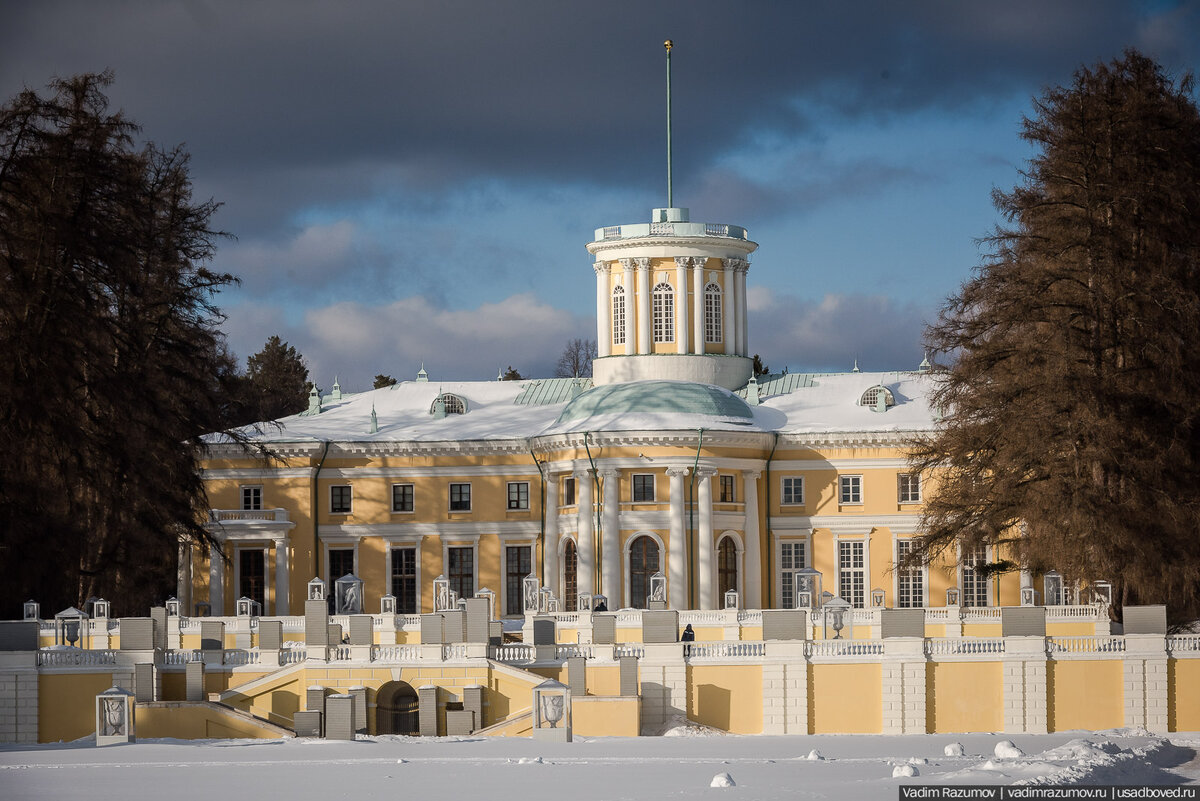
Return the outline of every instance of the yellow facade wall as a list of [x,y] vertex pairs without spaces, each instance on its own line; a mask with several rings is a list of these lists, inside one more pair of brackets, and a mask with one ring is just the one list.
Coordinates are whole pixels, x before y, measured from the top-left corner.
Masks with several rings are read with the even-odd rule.
[[1048,697],[1048,729],[1052,732],[1078,729],[1097,730],[1124,726],[1123,697],[1123,663],[1116,660],[1052,661],[1047,665]]
[[634,696],[627,697],[615,696],[588,696],[572,699],[572,720],[573,734],[581,736],[614,736],[631,737],[638,736],[640,727],[640,699]]
[[962,732],[1003,732],[1003,665],[999,662],[928,662],[926,670],[926,715],[928,731],[939,733]]
[[[50,742],[71,741],[95,733],[95,697],[114,686],[112,673],[77,673],[73,674],[43,674],[38,676],[38,742]],[[135,711],[135,734],[137,720]]]
[[733,733],[745,734],[762,733],[762,668],[758,665],[696,665],[686,668],[689,685],[687,716],[690,720]]
[[1171,731],[1200,731],[1200,659],[1169,659],[1168,664],[1168,699],[1169,715],[1168,726]]
[[219,709],[203,704],[171,703],[173,704],[138,705],[135,714],[137,737],[142,738],[165,738],[188,739],[233,738],[278,739],[285,735],[230,714],[222,714]]
[[877,664],[816,664],[810,666],[808,698],[809,716],[809,731],[814,734],[831,733],[880,733],[882,729],[881,666]]

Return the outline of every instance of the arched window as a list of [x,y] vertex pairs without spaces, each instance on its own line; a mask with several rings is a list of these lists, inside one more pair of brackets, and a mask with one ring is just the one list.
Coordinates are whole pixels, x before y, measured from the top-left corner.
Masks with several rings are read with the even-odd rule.
[[708,283],[705,288],[705,341],[709,343],[721,343],[723,338],[722,301],[722,292],[720,286],[715,283]]
[[663,282],[656,285],[653,289],[652,297],[653,307],[652,317],[653,321],[653,342],[658,343],[674,342],[674,291],[670,284]]
[[617,345],[624,345],[626,340],[626,319],[625,292],[623,286],[616,286],[612,294],[612,344]]
[[564,589],[563,601],[567,610],[574,611],[577,607],[578,585],[577,581],[578,571],[578,562],[576,545],[573,540],[567,540],[564,550],[564,567],[563,571]]
[[635,540],[630,547],[629,575],[630,599],[631,606],[638,608],[647,608],[647,601],[650,591],[650,579],[652,575],[659,571],[659,546],[651,537],[642,535]]
[[867,407],[876,407],[882,397],[885,408],[895,406],[895,399],[891,392],[885,387],[881,385],[876,385],[866,390],[860,398],[859,405]]
[[434,401],[430,409],[430,414],[435,414],[439,400],[444,406],[444,410],[446,414],[466,414],[466,402],[460,397],[450,393],[442,393]]
[[732,537],[726,536],[721,541],[718,547],[718,582],[719,590],[718,603],[723,604],[724,594],[730,590],[738,591],[738,580],[737,549]]

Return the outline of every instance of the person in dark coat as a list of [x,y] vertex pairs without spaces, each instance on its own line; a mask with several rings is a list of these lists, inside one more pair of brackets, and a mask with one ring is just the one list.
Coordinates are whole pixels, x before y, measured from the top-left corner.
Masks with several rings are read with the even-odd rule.
[[606,601],[602,599],[596,605],[593,611],[596,612],[607,612],[608,610]]
[[684,653],[685,657],[690,655],[690,643],[695,641],[695,633],[691,624],[687,624],[680,637],[680,641],[684,643]]

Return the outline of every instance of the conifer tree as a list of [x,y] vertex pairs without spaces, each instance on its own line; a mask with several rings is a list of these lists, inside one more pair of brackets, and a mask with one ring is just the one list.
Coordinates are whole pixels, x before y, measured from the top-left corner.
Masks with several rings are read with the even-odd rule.
[[1013,562],[992,568],[1057,569],[1071,582],[1113,581],[1117,604],[1164,603],[1176,621],[1200,614],[1200,124],[1190,75],[1176,82],[1142,54],[1128,50],[1120,60],[1078,70],[1070,86],[1046,90],[1023,125],[1022,137],[1037,149],[1018,186],[993,198],[1008,222],[988,238],[992,253],[926,332],[931,347],[953,358],[932,399],[942,416],[937,432],[915,445],[913,463],[931,479],[915,560],[981,544],[1009,544]]
[[297,413],[307,408],[309,388],[308,371],[303,359],[296,349],[276,335],[271,335],[261,350],[248,358],[246,376],[249,395],[249,408],[253,413],[253,419],[244,422],[270,421]]

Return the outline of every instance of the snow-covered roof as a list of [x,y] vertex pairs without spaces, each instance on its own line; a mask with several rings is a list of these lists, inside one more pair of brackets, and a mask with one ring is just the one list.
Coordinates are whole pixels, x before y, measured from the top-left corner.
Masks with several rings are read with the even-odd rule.
[[[744,402],[745,389],[733,394],[717,387],[683,382],[649,381],[587,389],[571,383],[574,379],[506,381],[409,381],[324,402],[319,414],[295,415],[245,431],[262,443],[317,441],[354,442],[440,442],[523,439],[541,435],[584,431],[729,430],[811,434],[828,433],[928,431],[935,423],[927,398],[937,374],[912,372],[861,373],[797,374],[767,378],[759,384],[759,406]],[[886,386],[896,403],[883,412],[858,404],[864,392],[872,386]],[[434,400],[444,392],[464,399],[468,412],[438,417],[430,413]],[[372,431],[372,409],[377,419],[377,431]],[[209,441],[225,441],[215,434]]]

